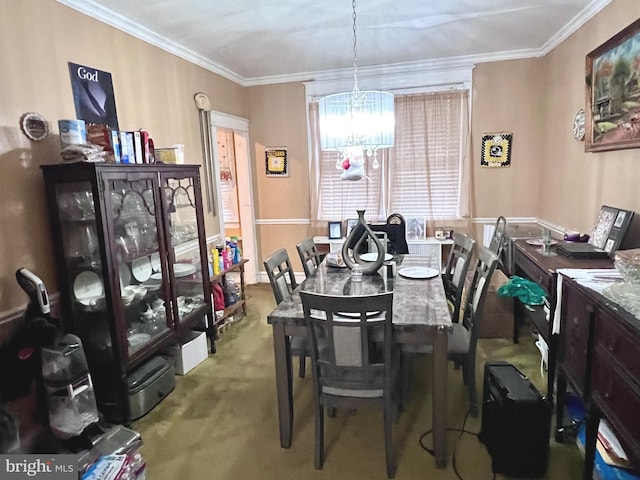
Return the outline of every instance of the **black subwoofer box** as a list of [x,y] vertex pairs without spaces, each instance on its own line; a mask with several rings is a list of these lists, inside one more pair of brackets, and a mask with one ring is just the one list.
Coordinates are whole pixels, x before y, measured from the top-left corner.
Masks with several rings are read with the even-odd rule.
[[492,458],[492,465],[494,472],[516,477],[539,477],[545,474],[548,465],[551,412],[552,407],[542,396],[526,376],[510,363],[499,361],[485,363],[483,387],[483,401],[480,437]]

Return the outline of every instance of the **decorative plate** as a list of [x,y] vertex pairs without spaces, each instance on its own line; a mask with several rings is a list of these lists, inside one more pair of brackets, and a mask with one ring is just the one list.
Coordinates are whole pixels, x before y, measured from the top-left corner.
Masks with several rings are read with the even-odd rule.
[[173,265],[175,277],[181,277],[190,275],[196,272],[196,268],[195,265],[184,263],[177,263]]
[[144,282],[150,278],[153,272],[151,262],[148,256],[144,256],[133,261],[131,267],[132,273],[134,278],[139,282]]
[[[378,259],[378,254],[374,252],[369,252],[371,253],[367,253],[360,255],[360,259],[367,262],[374,262]],[[389,254],[390,253],[385,253],[384,261],[389,261],[393,259],[393,255]]]
[[417,279],[427,279],[436,277],[440,275],[440,273],[437,269],[428,267],[406,267],[399,270],[398,274],[406,278]]
[[580,108],[576,113],[574,118],[572,127],[573,133],[574,138],[578,141],[583,141],[585,134],[585,114],[584,109]]
[[88,300],[92,300],[101,296],[104,294],[104,287],[101,278],[96,272],[89,270],[85,270],[78,274],[75,279],[73,285],[73,291],[77,300],[81,302]]
[[150,257],[151,265],[154,272],[158,272],[161,270],[161,266],[160,257],[158,253],[152,253]]
[[48,135],[49,131],[48,123],[42,115],[33,112],[29,112],[22,115],[20,119],[20,126],[23,132],[30,140],[37,141],[41,141]]

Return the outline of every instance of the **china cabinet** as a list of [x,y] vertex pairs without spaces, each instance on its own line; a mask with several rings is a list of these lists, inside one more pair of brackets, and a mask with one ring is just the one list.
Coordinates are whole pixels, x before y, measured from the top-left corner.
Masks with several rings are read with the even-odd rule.
[[74,163],[42,166],[44,176],[58,276],[62,320],[65,330],[79,336],[83,343],[92,376],[99,408],[107,420],[116,423],[130,423],[131,415],[128,399],[128,379],[134,371],[187,329],[206,327],[213,345],[214,327],[212,313],[199,172],[199,167],[194,165],[131,165],[88,163]]

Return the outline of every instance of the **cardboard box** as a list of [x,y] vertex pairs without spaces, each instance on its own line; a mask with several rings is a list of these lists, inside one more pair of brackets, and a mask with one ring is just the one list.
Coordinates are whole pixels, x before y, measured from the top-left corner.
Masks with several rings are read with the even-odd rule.
[[512,338],[514,322],[513,317],[513,298],[507,297],[499,296],[497,292],[498,288],[507,282],[508,278],[500,271],[496,270],[492,276],[489,288],[487,292],[482,316],[479,328],[479,338]]
[[207,339],[205,332],[194,331],[190,331],[181,339],[179,344],[171,347],[171,353],[175,359],[175,368],[176,374],[185,375],[208,357]]

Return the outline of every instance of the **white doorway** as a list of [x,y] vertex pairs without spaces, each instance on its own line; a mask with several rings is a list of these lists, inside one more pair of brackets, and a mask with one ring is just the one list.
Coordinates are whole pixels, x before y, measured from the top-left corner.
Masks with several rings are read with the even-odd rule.
[[[249,148],[249,123],[246,119],[219,112],[211,111],[211,133],[213,157],[213,167],[216,189],[216,202],[218,206],[218,215],[221,236],[240,236],[243,259],[249,260],[245,267],[245,281],[249,284],[256,283],[257,266],[256,261],[256,247],[255,214],[253,206],[253,195],[251,169],[251,160]],[[237,216],[233,218],[225,219],[225,204],[232,209],[229,198],[224,198],[221,186],[223,178],[227,182],[230,178],[234,184],[228,187],[235,187]],[[221,152],[218,143],[219,136],[225,143]],[[233,165],[229,164],[233,156]],[[228,228],[231,234],[226,233]],[[224,168],[220,167],[224,162]]]

